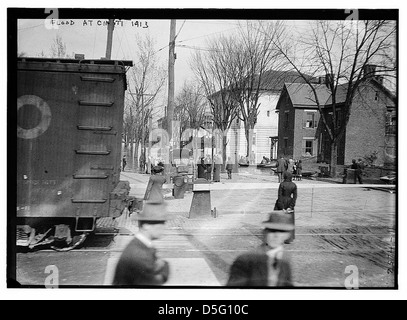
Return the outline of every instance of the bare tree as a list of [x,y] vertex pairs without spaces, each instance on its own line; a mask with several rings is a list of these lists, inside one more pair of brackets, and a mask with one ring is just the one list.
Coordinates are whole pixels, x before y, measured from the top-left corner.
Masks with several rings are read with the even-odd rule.
[[223,36],[219,38],[208,41],[208,50],[204,53],[199,51],[195,53],[191,62],[191,67],[194,71],[208,101],[213,115],[213,121],[217,129],[221,130],[223,133],[222,145],[223,163],[226,163],[226,148],[228,143],[226,133],[230,128],[234,120],[237,116],[238,110],[238,105],[231,95],[229,90],[231,83],[230,72],[228,68],[230,56],[229,44]]
[[70,56],[71,55],[67,54],[66,43],[65,43],[60,35],[56,35],[55,39],[53,39],[53,42],[51,46],[51,57],[54,58],[70,58]]
[[195,156],[196,148],[197,150],[196,141],[197,137],[196,134],[198,130],[204,122],[205,110],[204,96],[201,87],[192,83],[185,82],[181,92],[176,97],[174,115],[177,120],[180,121],[180,140],[188,139],[188,144],[192,142],[191,146]]
[[[135,63],[130,73],[129,82],[129,96],[127,102],[124,119],[125,123],[124,129],[130,143],[131,149],[131,154],[134,155],[133,163],[138,163],[138,147],[141,142],[142,150],[140,168],[144,167],[146,156],[146,145],[148,141],[149,134],[148,127],[148,120],[150,116],[154,116],[160,111],[153,108],[159,94],[165,83],[166,77],[164,70],[160,65],[155,54],[154,40],[150,36],[136,37],[137,47],[137,55],[135,59]],[[135,152],[132,151],[135,146]]]
[[271,70],[278,71],[284,67],[285,61],[281,58],[281,54],[274,45],[273,41],[281,36],[283,29],[283,25],[279,22],[247,21],[245,26],[240,26],[238,37],[229,37],[225,46],[229,51],[230,58],[227,65],[231,84],[229,89],[233,99],[237,102],[240,107],[239,117],[242,121],[244,125],[246,139],[247,143],[246,148],[247,156],[251,155],[252,143],[252,132],[255,127],[259,113],[260,104],[258,103],[259,99],[272,83],[274,80],[266,76],[267,72]]
[[[393,60],[395,56],[394,47],[396,36],[396,27],[394,21],[316,21],[312,26],[311,37],[303,35],[298,43],[299,49],[292,45],[294,41],[286,34],[273,40],[276,46],[289,63],[301,76],[311,89],[320,113],[323,126],[329,136],[331,145],[331,162],[332,174],[336,175],[338,144],[344,135],[350,117],[352,104],[359,87],[364,84],[366,80],[372,77],[374,71],[369,68],[370,65],[378,65],[375,74],[379,76],[390,77],[395,77],[396,65]],[[323,111],[325,101],[321,101],[318,95],[317,85],[311,82],[306,73],[315,76],[323,74],[328,75],[327,87],[331,97],[332,116],[328,119]],[[345,89],[345,102],[337,103],[337,94],[340,87]],[[339,106],[342,111],[343,121],[337,121]]]

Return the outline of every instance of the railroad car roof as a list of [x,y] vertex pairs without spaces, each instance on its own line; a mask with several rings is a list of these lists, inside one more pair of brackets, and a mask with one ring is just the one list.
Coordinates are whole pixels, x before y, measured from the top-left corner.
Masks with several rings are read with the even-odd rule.
[[28,62],[45,62],[66,63],[71,63],[77,64],[81,63],[105,65],[122,65],[130,67],[134,66],[133,65],[133,61],[129,60],[116,60],[94,59],[86,59],[82,60],[76,59],[72,59],[52,58],[48,58],[26,57],[20,57],[16,59],[18,60],[16,61]]

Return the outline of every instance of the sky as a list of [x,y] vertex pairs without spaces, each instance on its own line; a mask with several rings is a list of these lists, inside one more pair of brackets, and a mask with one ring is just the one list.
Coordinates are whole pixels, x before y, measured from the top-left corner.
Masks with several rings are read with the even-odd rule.
[[[56,36],[60,36],[66,45],[68,54],[81,53],[88,59],[98,59],[105,56],[107,39],[107,27],[102,24],[107,20],[92,19],[92,26],[89,20],[69,20],[69,25],[59,25],[57,29],[47,29],[43,20],[19,20],[18,27],[18,52],[24,52],[26,56],[38,56],[41,52],[48,53]],[[194,76],[189,66],[191,55],[198,48],[204,48],[206,40],[210,37],[228,34],[237,30],[238,21],[214,20],[176,20],[177,45],[176,50],[177,58],[175,64],[175,89],[176,93],[186,81],[190,81]],[[113,35],[112,59],[131,60],[135,63],[137,50],[136,35],[143,36],[150,34],[154,40],[158,58],[163,65],[167,67],[169,51],[170,20],[122,20],[116,23]]]
[[[38,57],[42,52],[49,56],[53,44],[57,36],[61,37],[66,46],[67,54],[72,56],[76,53],[84,54],[86,59],[99,59],[106,55],[107,33],[106,19],[78,19],[60,20],[44,19],[22,19],[18,21],[17,43],[18,47],[17,51],[27,57]],[[175,97],[180,92],[184,84],[194,82],[194,75],[190,65],[192,56],[196,51],[207,48],[207,41],[212,38],[237,32],[239,26],[244,25],[245,21],[240,20],[195,20],[188,19],[184,20],[176,20],[176,58],[174,70]],[[136,15],[133,20],[120,20],[116,22],[113,34],[112,55],[112,60],[132,60],[135,65],[137,61],[137,37],[151,36],[154,40],[157,59],[166,71],[168,67],[170,28],[170,20],[151,20],[137,19]],[[168,104],[168,82],[166,82],[155,102],[154,122],[164,115],[164,106]],[[310,21],[287,21],[287,24],[299,30],[304,29]],[[57,11],[50,13],[50,18],[57,18]],[[53,20],[55,24],[50,24]]]

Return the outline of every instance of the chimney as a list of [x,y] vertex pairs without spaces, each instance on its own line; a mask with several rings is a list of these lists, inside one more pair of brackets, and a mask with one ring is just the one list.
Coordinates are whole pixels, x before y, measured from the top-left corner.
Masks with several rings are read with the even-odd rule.
[[330,88],[334,81],[334,74],[326,74],[325,79],[325,83],[328,88]]
[[384,84],[384,77],[382,76],[376,76],[376,80],[382,85]]
[[318,84],[325,84],[326,82],[326,77],[324,76],[319,76],[318,79]]
[[366,78],[371,78],[375,77],[376,67],[376,65],[366,64],[363,68],[363,76]]

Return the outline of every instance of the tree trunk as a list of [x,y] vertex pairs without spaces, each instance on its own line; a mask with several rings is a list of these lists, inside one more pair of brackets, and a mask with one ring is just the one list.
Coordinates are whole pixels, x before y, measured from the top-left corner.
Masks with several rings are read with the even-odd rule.
[[134,142],[133,145],[134,143],[134,156],[133,165],[133,169],[137,171],[137,169],[139,166],[138,157],[139,159],[139,149],[138,142]]
[[222,172],[225,172],[226,170],[227,154],[226,155],[227,149],[227,136],[224,135],[222,138],[222,161],[223,159],[222,164]]
[[130,152],[128,167],[134,169],[134,140],[131,138],[129,138]]
[[331,162],[330,167],[331,165],[330,172],[331,177],[335,178],[337,173],[337,161],[338,151],[338,147],[336,142],[333,142],[331,145]]

